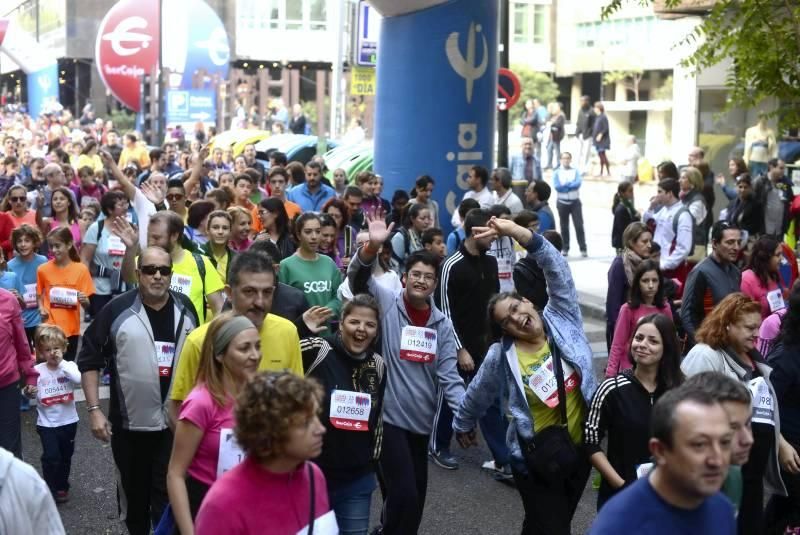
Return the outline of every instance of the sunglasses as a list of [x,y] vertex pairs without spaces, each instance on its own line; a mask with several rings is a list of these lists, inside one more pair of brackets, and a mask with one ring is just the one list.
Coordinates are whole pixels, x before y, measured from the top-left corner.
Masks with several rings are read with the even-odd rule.
[[166,197],[167,200],[172,201],[178,201],[184,198],[184,195],[180,194],[168,194]]
[[170,276],[172,272],[172,268],[173,267],[169,266],[144,265],[140,267],[140,272],[144,274],[149,276],[153,276],[157,273],[164,277]]
[[28,199],[24,196],[19,197],[13,196],[15,197],[9,197],[10,202],[23,202],[27,200]]

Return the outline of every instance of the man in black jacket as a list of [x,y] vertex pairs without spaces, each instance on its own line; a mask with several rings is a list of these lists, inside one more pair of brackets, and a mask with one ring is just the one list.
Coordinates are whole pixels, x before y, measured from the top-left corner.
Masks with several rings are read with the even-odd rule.
[[587,168],[591,152],[594,115],[590,98],[587,94],[581,97],[581,105],[577,116],[575,135],[580,144],[575,164],[579,169],[583,170]]
[[[457,350],[459,373],[466,379],[473,377],[479,367],[488,348],[486,340],[487,334],[486,310],[491,296],[499,291],[497,259],[487,254],[492,244],[492,239],[476,239],[472,234],[472,228],[486,226],[490,216],[488,210],[474,209],[467,213],[464,224],[466,238],[457,251],[442,263],[439,288],[435,295],[436,305],[453,322]],[[498,399],[480,420],[481,430],[495,459],[484,463],[484,468],[493,472],[496,477],[510,480],[509,452],[505,442],[506,423]],[[440,467],[453,470],[458,468],[458,462],[450,452],[453,414],[441,395],[434,420],[435,431],[430,435],[429,456]]]
[[[515,264],[513,272],[513,279],[516,291],[523,297],[531,301],[537,310],[543,310],[548,301],[548,297],[546,279],[543,271],[532,257],[527,256],[522,258]],[[542,233],[542,236],[550,242],[559,252],[563,246],[563,242],[559,233],[554,230],[549,230]]]

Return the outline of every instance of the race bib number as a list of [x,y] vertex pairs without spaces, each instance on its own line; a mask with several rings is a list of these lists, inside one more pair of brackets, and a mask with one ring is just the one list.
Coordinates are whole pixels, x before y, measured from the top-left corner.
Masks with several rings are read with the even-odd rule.
[[774,400],[767,384],[763,377],[759,377],[747,382],[752,395],[752,422],[762,423],[774,425]]
[[40,376],[37,386],[38,391],[37,396],[39,401],[42,405],[47,407],[74,401],[73,387],[68,378],[64,376],[50,376],[44,377]]
[[38,306],[37,299],[37,284],[35,283],[24,285],[24,292],[23,297],[25,304],[26,308],[35,308]]
[[173,273],[171,278],[170,289],[177,292],[189,297],[191,289],[192,283],[192,279],[190,276],[174,273]]
[[436,355],[437,347],[437,334],[435,330],[423,327],[417,327],[408,325],[403,328],[401,333],[400,356],[401,359],[414,362],[429,363],[433,361]]
[[118,235],[111,234],[108,239],[108,254],[112,256],[123,256],[126,251],[126,245]]
[[771,312],[775,312],[782,309],[786,306],[783,296],[783,293],[781,289],[775,289],[775,290],[768,292],[766,296]]
[[220,439],[217,470],[217,480],[226,472],[230,470],[239,464],[245,459],[245,455],[243,451],[236,440],[232,429],[228,428],[222,428],[220,432]]
[[636,468],[636,472],[637,478],[647,477],[652,470],[656,466],[651,461],[647,463],[639,464]]
[[[334,511],[331,510],[314,520],[314,528],[313,533],[323,535],[339,535],[339,530]],[[305,526],[302,530],[298,531],[296,535],[308,535],[309,527]]]
[[78,291],[73,289],[58,287],[52,287],[49,294],[51,307],[56,308],[75,308],[78,303]]
[[[550,408],[558,407],[559,402],[558,395],[557,380],[553,368],[553,359],[551,354],[545,361],[528,379],[528,386],[543,403]],[[567,394],[576,389],[579,383],[579,377],[570,364],[562,359],[561,361],[564,378],[564,387]]]
[[156,356],[159,376],[164,377],[170,377],[175,353],[175,343],[167,342],[155,341]]
[[512,258],[504,257],[500,258],[497,258],[499,284],[501,292],[510,291],[514,291],[514,285],[512,277],[514,264]]
[[371,407],[371,398],[369,394],[362,393],[343,390],[333,390],[331,397],[329,417],[330,422],[335,428],[350,431],[368,431],[368,424]]

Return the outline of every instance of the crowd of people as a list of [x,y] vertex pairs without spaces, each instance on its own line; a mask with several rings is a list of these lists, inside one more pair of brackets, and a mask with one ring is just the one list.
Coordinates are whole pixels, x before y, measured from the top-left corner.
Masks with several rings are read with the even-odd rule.
[[[634,207],[632,183],[619,185],[612,245],[620,252],[608,272],[607,335],[609,357],[603,382],[598,382],[569,263],[571,219],[581,254],[588,255],[579,198],[583,167],[550,136],[551,187],[526,157],[535,142],[523,138],[522,157],[508,169],[473,166],[447,236],[440,228],[446,214],[432,197],[436,178],[423,174],[385,200],[381,177],[367,170],[350,177],[316,157],[304,165],[276,152],[262,163],[250,144],[236,157],[226,148],[171,141],[148,151],[131,132],[122,137],[103,121],[73,124],[12,118],[2,141],[0,327],[7,342],[0,349],[0,510],[25,512],[0,518],[3,533],[62,533],[56,505],[70,500],[70,471],[78,425],[87,425],[96,439],[108,444],[117,474],[119,514],[132,535],[151,533],[212,534],[292,533],[411,534],[419,531],[425,508],[429,465],[455,471],[461,462],[451,442],[472,447],[481,435],[491,455],[480,468],[518,490],[524,516],[522,534],[569,535],[573,516],[593,469],[598,473],[598,511],[591,533],[789,533],[800,528],[800,338],[800,295],[796,258],[783,237],[794,217],[793,198],[779,161],[754,180],[740,172],[729,210],[714,222],[713,176],[699,150],[681,170],[667,161],[659,167],[658,194],[641,215]],[[22,462],[21,411],[36,399],[36,430],[42,442],[41,478]],[[530,182],[522,200],[510,187],[519,173]],[[376,488],[384,505],[379,519],[369,517]],[[556,189],[560,233],[548,201]],[[80,415],[74,394],[79,385],[86,400]],[[554,107],[547,123],[563,128]],[[592,116],[592,129],[602,122],[602,106]],[[99,399],[102,384],[109,385],[109,402]]]

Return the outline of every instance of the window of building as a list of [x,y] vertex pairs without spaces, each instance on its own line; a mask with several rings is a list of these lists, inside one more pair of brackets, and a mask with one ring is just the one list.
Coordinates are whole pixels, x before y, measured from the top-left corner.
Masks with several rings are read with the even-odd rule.
[[326,0],[310,0],[310,13],[309,17],[310,21],[310,30],[325,30],[326,28],[327,21]]
[[286,0],[286,5],[285,28],[288,30],[298,30],[303,28],[303,4],[302,0]]
[[548,14],[547,5],[525,1],[517,1],[512,3],[514,42],[522,44],[544,44],[547,30],[546,19]]
[[237,27],[251,29],[256,31],[269,29],[280,30],[306,30],[323,31],[327,29],[327,17],[326,0],[236,0],[236,7]]

